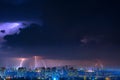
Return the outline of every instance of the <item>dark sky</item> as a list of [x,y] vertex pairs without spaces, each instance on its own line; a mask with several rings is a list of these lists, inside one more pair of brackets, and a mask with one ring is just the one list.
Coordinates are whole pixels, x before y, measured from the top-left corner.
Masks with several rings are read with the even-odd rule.
[[[112,61],[118,65],[120,65],[119,61],[120,59],[120,27],[120,22],[119,24],[120,18],[120,13],[119,9],[120,7],[119,2],[111,0],[59,0],[0,0],[0,22],[22,21],[35,21],[38,23],[31,23],[31,25],[24,29],[20,30],[21,32],[18,34],[5,36],[6,43],[5,41],[4,46],[5,47],[1,47],[1,56],[11,56],[9,55],[16,56],[23,56],[40,55],[46,57],[44,58],[61,59],[69,59],[86,60],[90,60],[99,59],[107,61],[110,63]],[[38,25],[41,24],[43,25]],[[7,45],[7,50],[6,48]]]

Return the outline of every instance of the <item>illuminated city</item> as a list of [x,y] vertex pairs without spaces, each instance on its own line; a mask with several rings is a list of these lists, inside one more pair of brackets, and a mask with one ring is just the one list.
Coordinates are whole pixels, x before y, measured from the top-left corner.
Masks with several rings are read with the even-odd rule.
[[[47,67],[45,63],[51,60],[45,60],[41,58],[43,57],[39,56],[35,56],[31,58],[14,58],[14,60],[18,60],[17,65],[16,67],[15,65],[11,67],[5,66],[7,67],[0,67],[0,75],[1,79],[0,80],[119,80],[120,78],[120,69],[105,68],[100,62],[99,62],[92,66],[88,66],[74,65],[67,65],[67,63],[63,65],[59,65],[59,62],[61,61],[57,61],[57,63],[53,62],[53,64],[58,64],[56,65],[50,66],[49,64]],[[33,65],[25,66],[26,61],[27,62],[28,61],[31,60],[30,63]],[[41,63],[44,61],[47,61],[45,62],[43,63],[45,64],[38,64]],[[52,64],[52,61],[51,62]]]

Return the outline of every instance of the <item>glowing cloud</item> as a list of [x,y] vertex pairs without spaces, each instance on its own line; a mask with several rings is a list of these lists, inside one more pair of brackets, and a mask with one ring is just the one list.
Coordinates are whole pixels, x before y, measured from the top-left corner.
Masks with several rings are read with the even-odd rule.
[[15,28],[19,26],[21,24],[19,23],[11,23],[13,24],[9,23],[7,24],[11,27],[9,28]]
[[27,25],[23,25],[24,22],[2,22],[4,23],[0,23],[0,37],[4,37],[6,35],[17,33],[19,33],[19,28],[23,28]]

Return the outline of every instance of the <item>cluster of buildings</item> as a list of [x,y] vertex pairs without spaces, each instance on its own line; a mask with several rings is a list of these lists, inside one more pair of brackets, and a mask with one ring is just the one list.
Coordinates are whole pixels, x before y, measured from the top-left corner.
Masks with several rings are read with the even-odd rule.
[[47,68],[43,67],[39,67],[32,69],[24,67],[12,68],[10,68],[0,67],[0,80],[120,80],[120,71],[118,70],[105,69],[95,68],[75,68],[67,66],[62,66],[64,67],[49,67]]

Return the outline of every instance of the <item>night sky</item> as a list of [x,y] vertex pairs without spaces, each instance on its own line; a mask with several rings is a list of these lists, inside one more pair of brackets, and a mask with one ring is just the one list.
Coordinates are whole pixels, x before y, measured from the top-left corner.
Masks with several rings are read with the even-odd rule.
[[[120,22],[119,24],[120,18],[120,10],[119,12],[120,7],[119,2],[111,0],[57,0],[0,0],[0,31],[1,29],[0,38],[0,56],[1,58],[8,57],[29,57],[37,55],[47,59],[71,60],[81,60],[85,61],[89,60],[90,61],[99,59],[107,64],[120,66],[120,33]],[[6,23],[8,24],[19,23],[18,26],[14,26],[18,28],[12,28],[11,30],[10,26],[6,25]],[[8,31],[7,33],[5,32]]]

